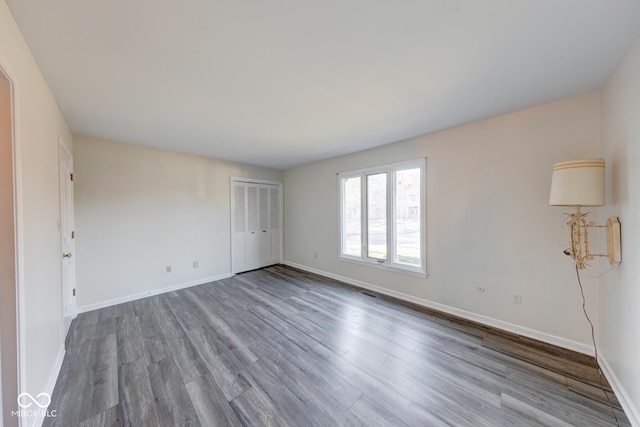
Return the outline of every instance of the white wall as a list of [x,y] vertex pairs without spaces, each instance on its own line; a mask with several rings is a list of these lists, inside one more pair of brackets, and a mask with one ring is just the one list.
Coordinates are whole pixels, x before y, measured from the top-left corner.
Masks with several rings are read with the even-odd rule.
[[19,242],[22,252],[19,256],[18,273],[23,292],[21,315],[24,319],[24,361],[21,391],[37,394],[49,389],[55,379],[57,364],[62,354],[61,258],[58,228],[59,210],[58,185],[58,136],[70,141],[71,135],[52,95],[35,62],[4,0],[0,2],[0,63],[15,85],[15,128],[18,182],[22,189],[18,197],[18,210]]
[[640,262],[640,176],[640,38],[609,80],[602,93],[601,152],[607,163],[607,199],[603,219],[609,216],[620,216],[622,232],[622,261],[620,268],[606,274],[601,278],[600,291],[600,311],[599,346],[611,372],[619,382],[622,389],[618,395],[627,401],[627,415],[635,420],[635,425],[640,426]]
[[[230,201],[229,194],[230,176],[282,181],[282,173],[278,171],[155,149],[75,136],[74,141],[74,166],[76,238],[77,294],[78,305],[81,310],[100,306],[107,302],[183,284],[208,281],[230,274]],[[164,272],[167,265],[172,265],[172,273]],[[199,269],[193,269],[193,261],[199,261]]]
[[[285,171],[285,258],[288,262],[370,284],[385,290],[430,303],[442,304],[458,313],[578,350],[589,352],[590,333],[581,311],[581,300],[572,265],[562,252],[568,245],[568,233],[562,229],[563,208],[549,207],[548,202],[552,165],[558,161],[598,156],[599,94],[593,94],[475,123],[354,154],[311,164]],[[430,277],[424,279],[345,262],[338,260],[339,200],[336,172],[413,159],[427,157],[427,269]],[[595,280],[585,279],[586,293],[592,317],[597,318]],[[522,293],[522,306],[511,303],[512,293]],[[475,289],[480,284],[487,291],[481,294]]]

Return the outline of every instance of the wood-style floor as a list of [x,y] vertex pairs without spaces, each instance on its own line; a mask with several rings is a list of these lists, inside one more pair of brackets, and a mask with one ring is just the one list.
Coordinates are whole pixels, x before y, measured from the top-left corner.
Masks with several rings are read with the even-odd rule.
[[[67,342],[67,352],[49,410],[57,410],[57,417],[46,419],[45,426],[326,426],[502,426],[551,425],[599,426],[616,425],[606,398],[598,388],[598,376],[593,359],[527,339],[404,305],[384,298],[373,298],[334,281],[277,265],[267,269],[245,273],[232,278],[82,314],[73,323]],[[629,425],[613,394],[609,393],[621,425]]]

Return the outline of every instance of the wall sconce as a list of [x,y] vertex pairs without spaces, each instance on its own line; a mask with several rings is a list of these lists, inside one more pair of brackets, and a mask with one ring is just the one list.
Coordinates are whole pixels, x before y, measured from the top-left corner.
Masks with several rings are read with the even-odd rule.
[[[617,217],[609,217],[605,226],[596,225],[593,221],[587,221],[588,212],[581,212],[581,207],[594,207],[603,206],[605,201],[605,161],[601,159],[588,159],[556,163],[553,168],[553,172],[549,204],[553,206],[571,206],[575,208],[575,212],[566,214],[571,238],[571,248],[564,251],[566,255],[571,256],[578,269],[586,269],[595,257],[607,257],[612,266],[619,264],[621,260],[620,231],[620,223]],[[588,232],[590,228],[607,228],[607,254],[595,254],[590,252]]]

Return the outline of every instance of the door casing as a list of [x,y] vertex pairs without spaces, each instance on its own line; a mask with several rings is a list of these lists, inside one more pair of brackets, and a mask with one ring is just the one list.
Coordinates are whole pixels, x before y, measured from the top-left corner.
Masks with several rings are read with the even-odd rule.
[[3,256],[0,261],[1,267],[6,276],[0,280],[0,304],[3,315],[0,319],[0,425],[11,426],[21,425],[20,418],[11,416],[11,412],[17,410],[17,396],[24,388],[24,365],[22,348],[24,348],[24,329],[20,326],[24,324],[24,300],[23,296],[22,233],[21,221],[22,215],[20,159],[16,121],[17,101],[15,95],[17,91],[16,82],[4,59],[0,54],[0,80],[5,86],[0,100],[3,104],[1,120],[10,123],[8,135],[0,135],[0,141],[2,145],[3,158],[2,168],[9,179],[4,181],[1,200],[2,208],[10,219],[7,224],[3,224],[0,241],[6,246],[2,248]]

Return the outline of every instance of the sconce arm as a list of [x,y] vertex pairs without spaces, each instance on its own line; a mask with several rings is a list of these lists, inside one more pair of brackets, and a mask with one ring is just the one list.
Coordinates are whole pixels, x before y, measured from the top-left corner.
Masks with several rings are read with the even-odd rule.
[[[579,269],[584,269],[590,266],[588,262],[592,260],[596,257],[606,257],[612,266],[620,263],[621,258],[620,255],[621,250],[620,245],[620,223],[617,217],[610,217],[605,225],[596,225],[593,221],[587,222],[588,211],[584,213],[580,211],[580,207],[576,205],[574,213],[567,213],[567,223],[570,229],[571,243],[571,251],[568,253],[573,259]],[[588,228],[603,228],[607,229],[607,254],[594,254],[590,252]]]

